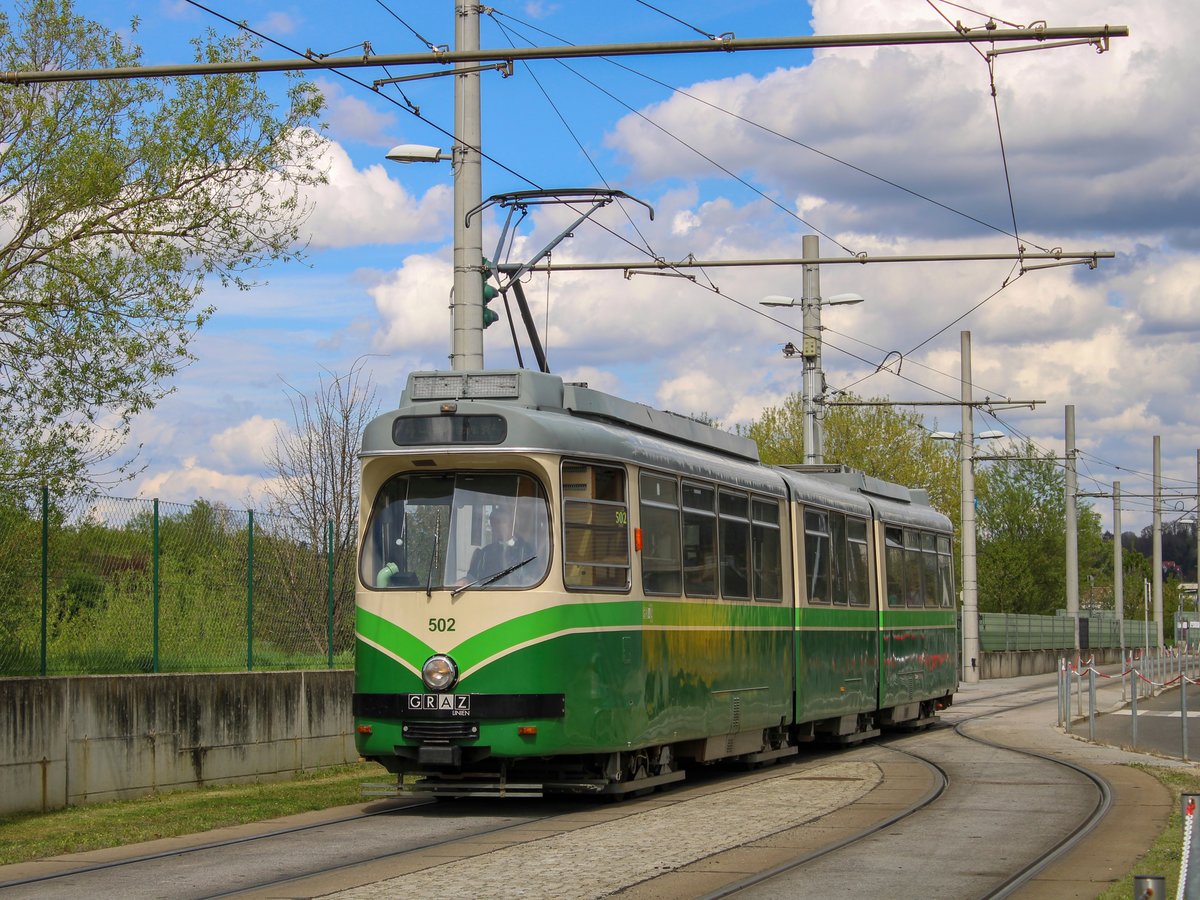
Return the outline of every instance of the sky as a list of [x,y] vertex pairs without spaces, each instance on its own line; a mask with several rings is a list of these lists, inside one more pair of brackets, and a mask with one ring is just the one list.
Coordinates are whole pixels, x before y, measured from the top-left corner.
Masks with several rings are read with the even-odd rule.
[[[960,331],[971,331],[974,397],[1041,402],[975,416],[975,432],[997,430],[1062,457],[1066,406],[1074,406],[1081,492],[1105,493],[1121,481],[1124,531],[1149,525],[1153,439],[1160,435],[1167,522],[1194,515],[1200,424],[1200,127],[1193,87],[1200,82],[1200,58],[1188,44],[1200,15],[1194,1],[992,0],[983,14],[940,0],[739,0],[514,2],[481,18],[482,47],[680,41],[730,33],[739,38],[948,30],[947,19],[968,25],[1128,26],[1103,54],[1090,46],[1051,47],[994,58],[964,45],[778,51],[517,63],[513,76],[483,74],[483,195],[545,187],[612,187],[649,204],[613,204],[556,248],[551,262],[669,259],[795,258],[804,234],[819,234],[821,257],[1012,254],[1019,248],[1114,252],[1113,260],[1022,271],[1012,260],[821,266],[821,296],[857,292],[864,303],[823,309],[823,364],[829,388],[908,404],[959,399]],[[386,409],[396,405],[408,371],[449,367],[452,178],[448,165],[398,165],[384,157],[399,142],[448,146],[454,123],[451,78],[435,78],[402,85],[415,117],[395,88],[370,89],[333,73],[322,73],[328,183],[311,190],[307,261],[262,271],[258,288],[244,294],[209,285],[202,300],[218,310],[192,346],[198,359],[175,379],[175,392],[133,423],[141,470],[111,493],[186,502],[199,497],[241,508],[258,503],[267,479],[266,453],[292,419],[288,390],[307,392],[362,360]],[[620,396],[734,426],[801,389],[803,363],[780,352],[800,337],[801,311],[760,306],[767,295],[801,296],[800,268],[710,268],[686,278],[561,271],[531,276],[525,287],[553,372]],[[333,55],[424,52],[426,44],[453,44],[453,2],[208,0],[205,6],[290,47]],[[191,36],[232,26],[185,0],[77,0],[77,11],[125,33],[135,15],[145,63],[189,62]],[[520,262],[566,227],[565,210],[540,206],[522,223],[511,258]],[[499,369],[516,364],[507,321],[485,330],[485,365]],[[930,430],[959,431],[961,413],[953,406],[917,406]],[[501,220],[485,217],[484,252],[496,246]],[[384,73],[357,68],[346,73],[367,84]],[[1091,500],[1110,529],[1111,500]],[[290,58],[291,52],[265,46],[265,58]],[[263,84],[281,91],[284,77],[266,74]]]

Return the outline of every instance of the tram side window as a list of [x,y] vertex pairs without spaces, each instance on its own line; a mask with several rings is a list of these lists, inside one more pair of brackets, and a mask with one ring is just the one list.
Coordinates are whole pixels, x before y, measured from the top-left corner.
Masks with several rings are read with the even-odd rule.
[[939,605],[938,589],[938,561],[935,535],[923,532],[920,536],[921,543],[924,589],[924,606],[929,607],[935,607]]
[[954,587],[953,564],[950,539],[944,536],[937,536],[938,569],[938,603],[943,608],[953,608],[955,592]]
[[562,469],[564,545],[564,581],[569,588],[608,590],[628,590],[630,581],[628,514],[625,473],[622,468],[570,462],[563,462]]
[[754,567],[754,596],[760,600],[782,600],[781,530],[779,523],[779,506],[777,502],[761,500],[756,498],[752,500],[752,548]]
[[719,495],[719,537],[721,593],[723,597],[733,599],[750,599],[750,540],[749,497],[744,494],[721,491]]
[[686,595],[693,597],[716,597],[717,556],[715,502],[716,493],[713,488],[684,482],[682,486],[684,586]]
[[894,607],[905,605],[905,561],[902,529],[889,527],[885,531],[885,558],[888,605]]
[[643,541],[641,557],[643,587],[647,593],[679,595],[682,585],[682,562],[680,528],[680,510],[678,485],[675,479],[643,472],[640,479],[640,519]]
[[924,606],[922,582],[922,557],[918,532],[905,529],[904,534],[905,577],[905,590],[906,606],[911,607],[920,607]]
[[830,547],[831,597],[834,605],[848,606],[848,596],[846,554],[846,516],[836,511],[829,514],[831,540]]
[[867,521],[847,516],[847,555],[846,578],[848,599],[851,606],[867,606],[869,602],[869,580],[867,534]]
[[829,604],[831,600],[829,590],[830,547],[829,514],[823,511],[807,510],[805,514],[805,550],[808,602],[815,604]]

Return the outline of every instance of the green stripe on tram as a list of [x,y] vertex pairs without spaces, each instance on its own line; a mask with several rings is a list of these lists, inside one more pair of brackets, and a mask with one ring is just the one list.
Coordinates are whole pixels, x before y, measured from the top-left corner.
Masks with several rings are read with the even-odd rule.
[[832,608],[802,607],[797,610],[797,626],[802,629],[810,628],[829,629],[864,629],[873,630],[877,628],[879,623],[878,611],[870,608],[850,608],[842,607]]
[[884,628],[907,627],[944,628],[953,628],[957,626],[956,610],[950,609],[942,609],[923,610],[885,609],[883,613],[883,624]]
[[[643,600],[615,600],[597,602],[560,604],[501,622],[479,634],[471,636],[448,650],[462,669],[469,669],[487,659],[502,655],[516,647],[537,642],[565,632],[608,630],[637,630],[669,628],[754,630],[778,630],[790,628],[791,608],[783,605],[713,602]],[[424,658],[435,652],[430,645],[401,627],[360,608],[358,612],[358,630],[362,636],[402,658],[412,661]]]
[[412,661],[416,660],[418,665],[434,652],[432,648],[422,640],[399,626],[358,606],[356,618],[356,630],[363,638],[395,654],[402,659]]

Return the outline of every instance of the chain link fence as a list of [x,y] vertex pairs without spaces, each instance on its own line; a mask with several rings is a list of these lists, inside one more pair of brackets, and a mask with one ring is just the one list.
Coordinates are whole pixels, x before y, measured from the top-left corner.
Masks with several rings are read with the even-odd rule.
[[266,669],[348,668],[353,666],[354,589],[353,546],[335,546],[332,523],[313,523],[199,502],[187,505],[145,500],[53,498],[44,490],[40,508],[0,507],[0,676],[242,671]]

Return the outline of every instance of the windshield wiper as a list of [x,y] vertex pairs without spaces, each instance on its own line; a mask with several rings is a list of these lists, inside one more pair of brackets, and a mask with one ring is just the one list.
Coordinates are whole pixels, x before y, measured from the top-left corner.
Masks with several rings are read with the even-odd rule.
[[435,542],[433,555],[430,564],[427,581],[427,597],[432,597],[432,580],[434,570],[440,550],[440,514],[435,519]]
[[456,588],[451,591],[452,598],[465,590],[474,587],[485,587],[501,578],[510,574],[520,568],[537,559],[536,554],[523,560],[513,564],[497,572]]

